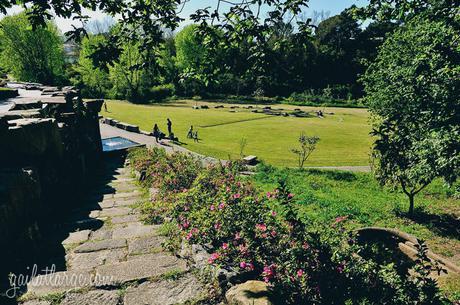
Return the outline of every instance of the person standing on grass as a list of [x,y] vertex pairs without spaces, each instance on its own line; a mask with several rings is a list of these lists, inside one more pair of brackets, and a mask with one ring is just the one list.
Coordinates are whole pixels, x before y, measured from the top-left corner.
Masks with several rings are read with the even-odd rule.
[[154,137],[155,137],[156,142],[159,143],[160,132],[159,128],[157,124],[155,124],[153,128],[153,132],[152,132]]
[[172,123],[170,119],[168,117],[167,119],[167,124],[168,134],[171,135],[172,133]]
[[193,137],[193,126],[191,125],[189,129],[187,134],[187,138],[192,139]]

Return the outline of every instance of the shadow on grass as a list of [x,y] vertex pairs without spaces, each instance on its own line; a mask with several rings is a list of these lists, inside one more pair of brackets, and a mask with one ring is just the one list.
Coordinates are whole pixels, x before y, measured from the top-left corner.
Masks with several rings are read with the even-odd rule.
[[342,171],[327,170],[313,169],[309,169],[307,170],[310,175],[326,177],[326,178],[337,181],[345,181],[349,182],[357,180],[356,179],[355,173]]
[[415,222],[426,227],[431,231],[436,234],[444,237],[453,238],[460,240],[460,218],[453,214],[448,214],[444,213],[440,214],[435,214],[429,213],[420,209],[416,209],[413,215],[411,217],[406,213],[400,213],[399,217],[400,216],[408,217]]

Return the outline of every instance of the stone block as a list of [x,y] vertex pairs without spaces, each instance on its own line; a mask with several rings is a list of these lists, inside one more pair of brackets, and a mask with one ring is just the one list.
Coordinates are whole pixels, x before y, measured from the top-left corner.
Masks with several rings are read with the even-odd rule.
[[195,277],[191,275],[186,275],[177,280],[166,280],[159,282],[151,283],[147,282],[142,284],[137,287],[132,287],[127,289],[124,299],[124,305],[138,305],[142,304],[157,305],[167,305],[192,303],[199,298],[205,293],[205,289]]
[[118,292],[113,290],[109,291],[105,290],[93,290],[88,292],[82,293],[70,293],[66,295],[64,299],[60,305],[118,305],[120,302],[120,296]]
[[114,249],[123,248],[127,246],[127,243],[125,239],[107,239],[109,240],[94,241],[90,241],[83,244],[77,247],[74,251],[76,253],[82,253],[93,252],[97,251]]
[[138,258],[119,263],[117,264],[101,266],[96,268],[96,274],[101,277],[106,278],[110,278],[114,284],[118,284],[136,280],[140,280],[150,278],[157,277],[171,271],[186,271],[187,269],[185,261],[171,255],[163,253],[156,253],[158,254],[153,254],[138,256]]
[[259,281],[248,281],[244,283],[234,286],[228,290],[225,296],[228,304],[231,305],[245,305],[249,304],[254,305],[270,305],[274,304],[270,301],[269,296],[268,286],[266,283]]

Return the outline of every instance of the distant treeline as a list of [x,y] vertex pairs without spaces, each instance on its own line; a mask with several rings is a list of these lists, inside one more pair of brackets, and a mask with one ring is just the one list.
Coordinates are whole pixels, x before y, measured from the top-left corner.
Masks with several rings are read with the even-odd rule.
[[[258,101],[263,97],[292,104],[305,105],[360,106],[358,100],[362,95],[362,87],[358,80],[368,65],[376,56],[378,47],[382,44],[387,34],[397,26],[387,22],[373,22],[363,28],[348,9],[340,14],[320,21],[307,38],[299,40],[294,26],[288,23],[275,24],[269,33],[264,38],[268,43],[263,55],[258,54],[258,60],[263,57],[265,69],[260,69],[260,61],[255,65],[253,55],[255,41],[243,39],[233,45],[224,45],[211,53],[206,47],[197,25],[186,26],[177,33],[165,33],[160,51],[142,50],[139,45],[128,40],[118,45],[117,60],[109,63],[99,61],[98,46],[110,44],[108,33],[120,30],[115,22],[94,28],[93,33],[77,44],[64,47],[63,40],[59,35],[54,24],[49,23],[48,28],[36,33],[32,32],[23,14],[3,19],[0,23],[10,25],[0,30],[0,66],[20,80],[50,83],[70,83],[80,88],[84,96],[126,99],[136,103],[147,103],[174,97],[228,98]],[[28,39],[25,45],[30,44],[31,54],[22,64],[17,46],[18,32],[23,32],[20,39]],[[216,40],[226,33],[216,32]],[[34,35],[41,38],[37,44]]]

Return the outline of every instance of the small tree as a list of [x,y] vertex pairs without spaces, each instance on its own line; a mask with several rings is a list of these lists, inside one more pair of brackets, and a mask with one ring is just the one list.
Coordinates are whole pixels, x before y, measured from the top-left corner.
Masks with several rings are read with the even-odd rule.
[[319,137],[315,136],[310,137],[306,135],[302,132],[299,137],[298,140],[300,147],[298,148],[292,148],[291,151],[292,152],[297,155],[298,159],[298,165],[301,170],[303,168],[306,161],[312,153],[316,148],[316,146],[320,139]]
[[241,158],[244,158],[244,151],[247,145],[247,139],[243,137],[244,138],[241,138],[239,143],[240,155]]
[[409,200],[409,214],[412,215],[414,210],[414,197],[437,177],[442,178],[450,184],[458,178],[460,166],[460,106],[460,70],[459,66],[460,52],[458,45],[460,35],[454,27],[441,21],[429,21],[422,18],[415,18],[396,31],[382,46],[376,60],[369,68],[364,78],[366,101],[373,116],[373,133],[376,137],[374,156],[376,176],[382,185],[399,185]]

